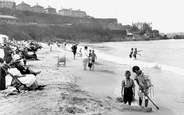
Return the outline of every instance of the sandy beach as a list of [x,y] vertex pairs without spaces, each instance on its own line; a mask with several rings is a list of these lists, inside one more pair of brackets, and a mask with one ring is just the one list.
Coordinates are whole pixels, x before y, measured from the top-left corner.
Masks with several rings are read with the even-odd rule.
[[[124,66],[124,68],[116,69],[117,65],[114,63],[98,59],[94,71],[83,70],[82,59],[78,54],[76,58],[77,59],[73,59],[73,55],[71,51],[65,50],[54,45],[51,52],[50,49],[47,45],[37,52],[38,58],[41,60],[35,61],[28,61],[27,66],[36,71],[42,71],[37,77],[40,85],[46,85],[43,90],[31,91],[23,93],[16,95],[10,95],[5,98],[5,92],[0,92],[0,115],[57,115],[61,114],[66,115],[70,114],[93,115],[135,115],[133,114],[142,115],[146,114],[157,115],[164,115],[162,114],[171,115],[175,115],[173,112],[165,107],[161,106],[160,107],[161,103],[159,103],[159,97],[154,100],[160,108],[160,110],[156,110],[152,103],[150,101],[149,105],[153,110],[152,112],[134,111],[129,110],[121,107],[122,103],[115,102],[117,95],[114,94],[114,90],[120,85],[120,79],[115,79],[114,75],[115,76],[119,76],[115,78],[120,78],[125,70],[132,68],[129,66]],[[59,54],[65,54],[67,59],[66,67],[61,64],[57,67],[57,59]],[[118,74],[118,73],[122,71],[122,74]]]

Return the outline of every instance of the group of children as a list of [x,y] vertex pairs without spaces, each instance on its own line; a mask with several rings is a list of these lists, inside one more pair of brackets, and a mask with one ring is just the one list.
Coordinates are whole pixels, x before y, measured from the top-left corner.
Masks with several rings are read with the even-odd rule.
[[[149,93],[149,90],[152,85],[150,80],[147,75],[146,76],[138,66],[134,66],[132,69],[132,71],[137,75],[135,76],[134,80],[129,77],[131,76],[131,72],[129,70],[125,71],[125,75],[126,79],[123,80],[121,84],[122,88],[121,89],[121,94],[123,98],[124,103],[126,104],[128,102],[129,105],[131,105],[131,103],[135,98],[135,85],[134,81],[135,80],[137,84],[139,87],[138,95],[139,97],[139,105],[142,106],[142,102],[144,98],[145,100],[145,107],[149,106],[148,105],[148,99],[147,97]],[[97,57],[94,50],[89,50],[88,52],[88,47],[86,46],[84,46],[84,49],[80,49],[80,52],[83,59],[83,62],[84,70],[86,70],[88,66],[90,71],[94,69],[94,64]],[[137,48],[133,49],[133,47],[129,56],[132,58],[132,55],[136,60],[136,56],[138,53]],[[73,46],[74,60],[75,58],[75,56],[77,47],[75,46]]]
[[136,47],[135,49],[133,48],[132,47],[129,55],[130,58],[134,57],[135,60],[137,57],[137,55],[142,55],[137,52],[143,51],[141,50],[138,51]]
[[[89,50],[88,52],[88,47],[86,46],[84,46],[84,49],[80,48],[79,52],[83,59],[83,62],[84,70],[88,69],[86,68],[89,67],[89,70],[94,70],[94,65],[95,61],[97,58],[97,57],[94,50]],[[74,60],[77,52],[77,44],[76,44],[71,47],[71,48],[74,55]]]
[[94,50],[89,50],[89,57],[88,66],[90,70],[94,70],[94,65],[95,61],[97,58],[97,57]]
[[82,58],[83,58],[83,62],[84,70],[86,70],[88,65],[89,69],[90,70],[94,70],[94,65],[95,61],[97,58],[97,57],[94,50],[89,50],[89,53],[88,51],[88,47],[86,46],[85,45],[83,50],[81,50]]
[[138,66],[134,66],[132,69],[132,71],[136,74],[134,79],[134,80],[132,79],[130,78],[131,74],[131,72],[129,70],[125,71],[125,75],[126,79],[122,81],[121,86],[122,86],[121,93],[124,102],[126,105],[127,101],[130,106],[131,104],[131,103],[135,98],[135,86],[134,81],[135,80],[136,82],[139,87],[138,91],[139,101],[139,105],[142,106],[143,98],[144,100],[145,107],[149,106],[148,105],[148,95],[150,92],[150,88],[153,86],[150,79],[148,75],[144,74],[144,72],[142,72]]

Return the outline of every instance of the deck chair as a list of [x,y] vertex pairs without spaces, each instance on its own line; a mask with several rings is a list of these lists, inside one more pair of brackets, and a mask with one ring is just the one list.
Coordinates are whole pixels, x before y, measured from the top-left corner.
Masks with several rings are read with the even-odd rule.
[[9,73],[9,74],[12,78],[11,85],[9,86],[12,86],[16,88],[18,92],[19,94],[20,92],[20,90],[29,90],[29,88],[18,79],[18,76],[15,76]]
[[2,68],[7,74],[8,75],[9,74],[12,78],[12,80],[10,86],[12,86],[16,88],[18,92],[19,93],[20,93],[20,89],[25,90],[29,90],[29,88],[18,79],[18,76],[15,76],[8,72],[6,69]]
[[59,68],[60,63],[63,62],[63,65],[66,66],[66,56],[64,55],[62,56],[58,54],[57,65]]

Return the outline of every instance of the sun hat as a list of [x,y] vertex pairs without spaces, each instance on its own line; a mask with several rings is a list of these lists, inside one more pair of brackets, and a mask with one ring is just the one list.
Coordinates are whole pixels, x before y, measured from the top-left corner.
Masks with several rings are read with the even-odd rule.
[[140,70],[139,66],[133,66],[132,70],[134,73],[139,70]]

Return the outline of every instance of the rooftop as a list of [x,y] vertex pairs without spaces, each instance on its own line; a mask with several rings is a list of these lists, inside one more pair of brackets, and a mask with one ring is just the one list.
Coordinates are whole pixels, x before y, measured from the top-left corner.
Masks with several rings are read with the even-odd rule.
[[20,6],[23,5],[26,6],[30,6],[30,5],[24,2],[22,2],[16,6]]

